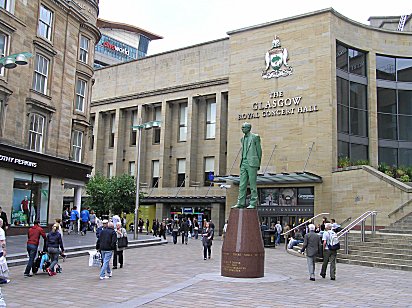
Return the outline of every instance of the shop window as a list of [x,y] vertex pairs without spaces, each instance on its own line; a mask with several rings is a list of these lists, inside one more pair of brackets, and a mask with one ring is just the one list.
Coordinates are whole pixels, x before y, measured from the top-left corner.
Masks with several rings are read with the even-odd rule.
[[296,206],[297,204],[297,189],[295,188],[281,188],[279,192],[279,202],[280,206]]
[[207,109],[206,128],[206,139],[213,139],[215,138],[216,124],[216,103],[213,98],[212,102],[211,100],[207,100]]
[[[162,127],[157,127],[153,128],[153,144],[160,144],[161,128]],[[156,106],[154,109],[154,121],[160,121],[162,120],[161,107],[162,106]]]
[[74,130],[72,134],[72,157],[73,161],[80,162],[82,161],[82,156],[83,132],[75,130]]
[[85,107],[86,91],[87,85],[86,81],[85,81],[81,79],[77,79],[76,86],[76,111],[84,112],[85,111]]
[[42,152],[43,150],[43,140],[45,127],[45,118],[42,116],[38,114],[31,114],[30,117],[29,138],[29,149],[36,152]]
[[80,37],[80,45],[79,60],[82,62],[87,64],[88,62],[89,49],[90,41],[88,38],[82,35]]
[[50,41],[51,41],[52,35],[52,31],[53,13],[49,9],[42,5],[40,7],[39,23],[38,28],[38,35]]
[[48,219],[49,197],[50,177],[34,174],[19,172],[16,171],[14,176],[13,193],[13,201],[11,217],[11,227],[27,226],[31,226],[35,220],[39,220],[41,226],[47,226]]
[[205,157],[204,163],[205,167],[204,174],[204,184],[205,186],[209,186],[213,183],[215,171],[214,172],[215,157]]
[[186,159],[177,159],[177,187],[180,187],[184,185],[186,175],[185,171],[186,165]]
[[152,162],[152,183],[151,187],[158,187],[158,183],[160,176],[159,174],[160,170],[160,165],[159,160],[155,160],[153,161]]
[[138,127],[137,129],[138,123],[138,112],[137,110],[133,110],[131,113],[131,119],[130,138],[130,146],[135,146],[136,144],[137,133]]
[[49,64],[49,60],[43,56],[39,54],[37,54],[35,60],[35,69],[33,81],[33,90],[34,90],[41,93],[46,95],[47,94],[48,86]]
[[186,141],[187,137],[187,104],[179,104],[179,136],[178,140],[181,141]]

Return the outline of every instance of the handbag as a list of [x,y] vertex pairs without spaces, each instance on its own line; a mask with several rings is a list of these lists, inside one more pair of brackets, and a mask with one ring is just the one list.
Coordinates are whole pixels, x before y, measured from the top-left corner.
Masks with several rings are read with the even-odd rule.
[[123,237],[118,238],[118,248],[123,248],[128,247],[128,240],[127,236],[123,236]]
[[100,252],[95,250],[96,251],[90,251],[89,254],[89,266],[94,267],[100,267],[101,265],[101,261],[102,261],[101,257],[101,253]]

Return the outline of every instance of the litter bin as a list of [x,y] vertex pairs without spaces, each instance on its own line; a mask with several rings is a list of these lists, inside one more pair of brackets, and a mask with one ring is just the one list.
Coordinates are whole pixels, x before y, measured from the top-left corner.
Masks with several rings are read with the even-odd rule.
[[264,229],[263,234],[264,247],[275,247],[276,234],[276,230],[265,230]]

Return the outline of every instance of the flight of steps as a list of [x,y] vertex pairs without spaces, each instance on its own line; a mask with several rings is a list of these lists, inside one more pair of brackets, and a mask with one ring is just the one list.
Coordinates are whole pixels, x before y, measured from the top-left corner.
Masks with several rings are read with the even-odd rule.
[[[412,235],[406,234],[386,234],[376,233],[374,236],[368,232],[365,237],[365,242],[361,242],[361,236],[359,232],[351,231],[349,235],[349,254],[344,254],[344,238],[340,237],[341,249],[338,253],[337,262],[342,263],[366,266],[383,268],[401,270],[412,271],[412,256],[411,258],[410,248],[412,244]],[[302,246],[302,243],[298,246],[295,246],[294,249],[288,249],[288,252],[295,255],[304,257],[305,255],[298,253]]]
[[406,234],[412,234],[412,213],[411,213],[406,216],[398,221],[389,225],[389,226],[382,229],[378,232],[387,233]]
[[[167,244],[168,242],[167,240],[163,240],[157,237],[152,239],[134,240],[129,240],[128,247],[125,249],[131,249],[159,245]],[[70,258],[82,256],[89,255],[89,251],[95,250],[95,245],[82,245],[84,246],[71,247],[66,249],[65,252],[67,258]],[[11,254],[7,255],[7,264],[9,267],[21,265],[26,265],[28,261],[27,253],[22,254]]]

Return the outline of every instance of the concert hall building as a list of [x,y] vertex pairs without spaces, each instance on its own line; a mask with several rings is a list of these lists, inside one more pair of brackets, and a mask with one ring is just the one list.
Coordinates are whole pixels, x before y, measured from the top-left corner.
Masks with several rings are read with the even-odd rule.
[[[385,226],[411,212],[412,187],[378,170],[378,165],[412,166],[412,31],[410,16],[394,17],[370,17],[370,25],[359,24],[330,8],[231,31],[227,37],[96,70],[91,109],[91,130],[88,163],[94,166],[94,171],[110,176],[128,173],[135,176],[140,164],[140,184],[148,195],[141,200],[140,215],[148,219],[185,216],[212,219],[220,230],[237,198],[239,177],[241,125],[246,121],[252,124],[252,132],[261,135],[263,154],[258,180],[259,200],[258,212],[261,220],[269,223],[279,220],[283,223],[296,224],[320,213],[327,213],[338,222],[357,217],[367,210],[378,210],[377,226]],[[141,143],[133,126],[160,120],[162,126],[141,130]],[[137,147],[141,144],[141,160],[137,163]]]

